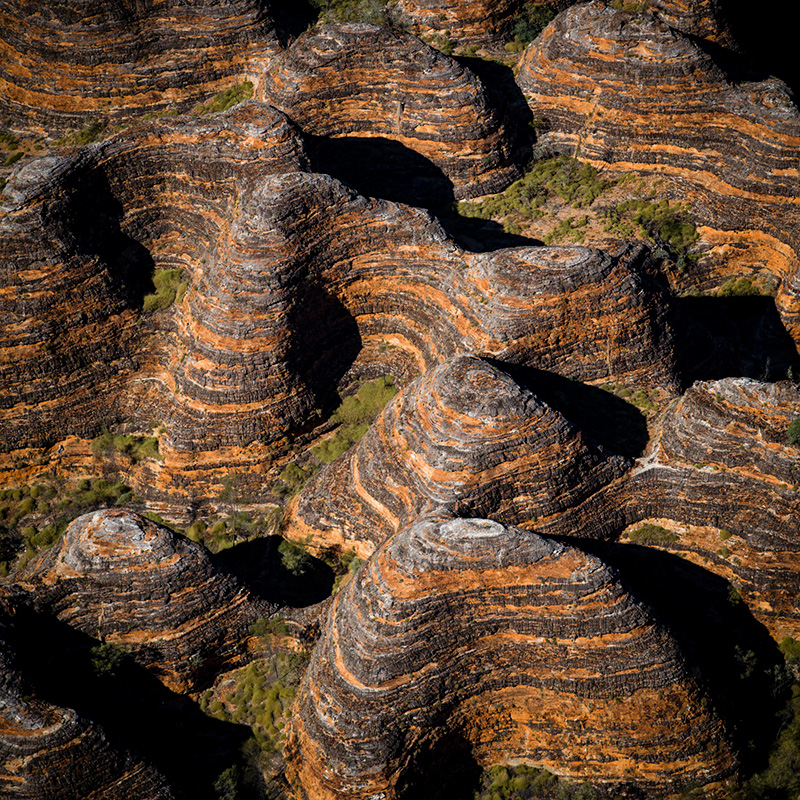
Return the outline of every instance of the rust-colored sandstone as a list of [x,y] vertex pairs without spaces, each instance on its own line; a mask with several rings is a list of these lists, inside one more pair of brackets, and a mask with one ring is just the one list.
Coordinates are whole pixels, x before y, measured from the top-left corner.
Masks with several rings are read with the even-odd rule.
[[249,624],[268,615],[276,609],[252,597],[234,578],[218,570],[203,547],[140,516],[121,510],[104,510],[83,515],[72,522],[57,545],[27,565],[17,578],[18,585],[34,593],[36,606],[86,634],[126,647],[137,661],[151,669],[168,686],[178,691],[201,688],[219,673],[242,664],[246,656]]
[[280,48],[273,24],[264,4],[255,0],[235,0],[223,4],[212,0],[169,0],[165,2],[121,3],[110,0],[49,0],[43,5],[24,0],[6,0],[0,7],[0,119],[8,117],[12,128],[50,135],[86,125],[91,120],[127,122],[147,111],[154,113],[184,111],[200,100],[252,74],[254,64],[273,55]]
[[657,795],[694,781],[703,784],[723,778],[734,767],[721,724],[708,709],[671,636],[621,586],[614,573],[597,558],[533,534],[488,520],[427,518],[405,529],[380,547],[344,591],[337,594],[301,690],[288,746],[289,773],[294,787],[310,800],[357,798],[396,798],[418,782],[431,791],[444,765],[452,766],[465,742],[481,766],[520,760],[537,763],[560,775],[589,780],[624,793],[634,787]]
[[173,794],[159,774],[127,753],[118,751],[107,739],[101,728],[79,716],[74,710],[53,705],[37,698],[25,684],[16,668],[13,648],[10,642],[4,598],[0,597],[2,612],[0,619],[0,795],[6,800],[84,800],[91,797],[106,800],[172,800]]
[[355,549],[363,557],[426,509],[448,510],[463,516],[482,516],[547,531],[572,534],[587,517],[595,534],[603,528],[601,508],[610,484],[620,478],[632,462],[611,453],[595,443],[531,391],[519,386],[500,366],[472,355],[452,358],[413,382],[387,407],[359,444],[311,480],[290,508],[284,535],[303,541],[309,537],[313,547],[336,546]]
[[696,268],[698,277],[712,285],[721,275],[770,273],[780,284],[776,301],[788,330],[800,342],[800,278],[797,273],[800,238],[796,220],[800,194],[796,152],[800,144],[800,116],[787,87],[775,78],[749,82],[730,72],[732,63],[714,60],[706,49],[668,24],[658,13],[618,11],[596,0],[561,13],[526,51],[517,80],[544,132],[539,141],[609,169],[655,173],[673,180],[703,226],[701,232],[716,254]]
[[505,130],[515,125],[513,120],[505,126],[497,110],[491,107],[479,78],[472,71],[409,34],[368,24],[346,24],[316,28],[302,35],[269,65],[262,88],[264,99],[283,111],[307,133],[317,136],[382,138],[397,142],[429,160],[452,184],[456,198],[470,197],[501,190],[520,174],[520,165]]

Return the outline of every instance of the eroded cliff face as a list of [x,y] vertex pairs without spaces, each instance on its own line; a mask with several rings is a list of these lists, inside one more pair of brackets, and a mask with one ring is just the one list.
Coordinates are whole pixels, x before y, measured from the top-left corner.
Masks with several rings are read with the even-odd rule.
[[556,766],[561,773],[623,789],[633,771],[640,786],[652,791],[677,788],[697,777],[704,783],[724,777],[734,765],[719,721],[709,713],[670,636],[622,588],[611,571],[592,556],[521,530],[481,519],[424,519],[403,530],[376,551],[352,583],[336,597],[304,682],[290,738],[289,772],[308,798],[399,797],[410,785],[436,782],[436,768],[457,757],[465,739],[479,764],[514,761],[535,751],[538,763]]
[[[0,167],[9,178],[0,197],[0,436],[0,467],[12,491],[0,496],[3,554],[27,542],[30,561],[10,578],[40,616],[91,650],[91,635],[128,650],[144,678],[195,700],[222,725],[197,733],[239,752],[238,734],[254,737],[260,780],[281,773],[282,721],[294,713],[286,759],[293,792],[310,799],[423,796],[442,767],[527,763],[631,797],[668,795],[692,784],[711,787],[735,774],[748,745],[714,683],[717,676],[688,633],[658,624],[618,559],[622,576],[582,548],[642,554],[659,568],[680,556],[696,582],[733,598],[764,653],[786,634],[798,638],[797,448],[788,431],[800,412],[797,386],[742,379],[741,374],[770,376],[773,351],[790,365],[797,340],[798,112],[783,83],[752,79],[696,37],[730,46],[728,16],[716,0],[654,0],[647,6],[552,3],[561,13],[523,55],[516,88],[508,67],[470,60],[476,46],[497,54],[523,4],[402,1],[388,13],[474,49],[454,59],[403,31],[362,24],[318,25],[290,41],[292,11],[236,2],[58,6],[44,11],[9,2],[0,13],[0,118],[0,149],[14,140],[109,120],[108,138],[86,147],[56,145],[46,157]],[[638,241],[550,247],[493,223],[457,218],[451,201],[500,191],[521,174],[535,136],[539,149],[565,151],[605,169],[649,175],[647,189],[690,201],[701,228],[684,276]],[[205,751],[168,774],[172,789],[151,768],[111,746],[101,724],[23,691],[9,650],[2,647],[1,785],[25,798],[52,797],[67,759],[77,765],[62,796],[168,797]],[[224,571],[204,548],[130,510],[115,508],[79,516],[50,550],[32,559],[41,537],[30,518],[58,539],[59,480],[99,475],[131,483],[110,500],[157,512],[199,531],[208,514],[234,547]],[[789,332],[759,316],[745,356],[738,353],[747,332],[713,324],[674,288],[712,288],[741,273],[775,278],[777,308]],[[353,448],[321,470],[320,444],[345,449],[342,397],[370,377],[402,389]],[[253,80],[255,98],[218,114],[211,108],[169,117],[243,77]],[[294,712],[279,664],[299,675],[315,636],[320,636]],[[228,572],[247,559],[247,579],[282,573],[265,601]],[[588,224],[566,214],[595,200],[551,191],[571,235]],[[118,431],[154,436],[135,458],[114,449]],[[202,794],[228,765],[211,761],[189,788]],[[287,580],[308,609],[277,612]],[[259,538],[276,531],[329,561],[312,561],[297,548]],[[543,185],[526,184],[529,215],[541,214]],[[613,200],[646,201],[620,180]],[[333,600],[318,603],[334,581],[343,586]]]
[[11,596],[4,593],[0,598],[0,743],[0,787],[3,797],[16,800],[44,800],[55,797],[74,800],[95,796],[118,800],[129,798],[171,800],[174,796],[162,777],[152,768],[111,744],[99,726],[83,718],[73,710],[50,704],[33,694],[18,672],[9,625],[15,604]]
[[798,232],[795,224],[798,190],[796,153],[800,137],[800,118],[787,86],[774,78],[759,80],[737,71],[732,61],[714,60],[707,49],[669,25],[658,13],[616,10],[598,1],[571,8],[558,17],[526,51],[517,80],[542,131],[540,142],[578,155],[600,167],[651,174],[673,180],[705,227],[702,234],[720,257],[707,259],[704,266],[715,276],[768,273],[781,283],[775,300],[788,330],[798,340]]
[[127,649],[138,662],[152,670],[165,685],[178,692],[204,689],[216,676],[246,662],[249,627],[255,620],[275,613],[277,607],[258,600],[230,576],[221,572],[210,560],[206,549],[144,518],[125,511],[106,510],[85,515],[73,521],[55,548],[28,564],[16,580],[18,585],[34,594],[37,607],[75,629]]
[[[339,546],[364,556],[427,509],[448,510],[461,516],[480,515],[503,522],[550,530],[546,520],[591,501],[593,522],[597,517],[598,495],[625,472],[631,461],[609,452],[586,437],[561,414],[489,361],[471,355],[452,358],[408,386],[384,411],[361,442],[352,451],[312,479],[290,508],[284,535],[299,541],[310,540],[314,547]],[[555,530],[569,534],[577,522],[573,513],[568,523]]]
[[133,121],[144,112],[157,113],[184,111],[233,82],[252,74],[254,64],[275,54],[280,46],[265,4],[252,0],[221,4],[207,0],[180,2],[122,4],[107,0],[82,0],[72,3],[54,2],[42,7],[24,0],[10,0],[0,11],[0,116],[10,117],[13,127],[50,135],[84,127],[90,121],[101,120],[117,124]]

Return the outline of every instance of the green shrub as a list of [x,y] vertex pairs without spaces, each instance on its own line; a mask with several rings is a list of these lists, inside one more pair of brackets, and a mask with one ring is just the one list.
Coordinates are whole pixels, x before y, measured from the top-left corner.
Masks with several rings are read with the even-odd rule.
[[251,624],[249,630],[251,635],[266,639],[270,639],[274,636],[286,636],[290,633],[283,617],[277,616],[270,618],[262,618],[257,620]]
[[197,105],[192,112],[195,115],[203,115],[222,112],[248,99],[252,98],[254,88],[252,82],[245,81],[240,84],[232,86],[220,92],[211,99],[205,103]]
[[175,302],[181,302],[188,287],[188,282],[183,279],[183,273],[179,268],[169,270],[156,270],[152,276],[155,292],[145,295],[143,302],[143,311],[147,313],[168,308]]
[[800,417],[793,420],[788,426],[786,434],[787,439],[790,444],[796,444],[800,438]]
[[312,449],[312,453],[321,461],[329,463],[341,455],[354,444],[361,440],[371,424],[397,392],[393,377],[389,375],[362,384],[355,395],[346,397],[330,418],[341,425],[334,434]]
[[361,22],[384,26],[388,24],[386,13],[386,0],[311,0],[320,13],[320,19],[327,23],[346,22]]
[[310,569],[312,562],[310,557],[303,548],[288,540],[283,540],[278,548],[282,566],[293,575],[298,576],[305,574]]
[[730,531],[724,529],[720,529],[719,532],[719,538],[724,541],[728,540],[732,535]]
[[104,643],[91,648],[90,654],[92,667],[96,675],[103,677],[114,677],[124,662],[127,656],[127,651],[119,645],[112,643]]
[[515,40],[525,46],[532,42],[554,18],[555,14],[551,9],[541,5],[530,2],[526,3],[517,19],[513,29]]
[[87,124],[79,130],[68,134],[53,143],[57,146],[84,146],[92,143],[100,139],[107,126],[105,123],[96,120]]
[[18,151],[8,155],[4,162],[4,166],[8,167],[13,165],[23,157],[24,153],[22,151]]
[[627,537],[630,541],[645,545],[665,545],[676,542],[680,539],[677,534],[673,533],[662,527],[654,524],[647,523],[628,533]]
[[2,129],[4,130],[0,130],[0,144],[4,145],[10,149],[16,149],[18,145],[18,141],[15,135],[11,132],[6,129]]
[[762,293],[752,282],[748,277],[740,277],[736,279],[732,278],[727,281],[718,289],[717,294],[722,297],[745,296],[760,296]]
[[614,209],[607,212],[606,216],[609,221],[606,229],[617,234],[630,236],[634,232],[626,222],[637,226],[641,235],[665,246],[669,252],[676,256],[685,256],[687,250],[696,242],[699,237],[696,227],[688,217],[688,206],[680,203],[670,204],[668,200],[664,199],[657,202],[642,200],[628,200],[617,204]]

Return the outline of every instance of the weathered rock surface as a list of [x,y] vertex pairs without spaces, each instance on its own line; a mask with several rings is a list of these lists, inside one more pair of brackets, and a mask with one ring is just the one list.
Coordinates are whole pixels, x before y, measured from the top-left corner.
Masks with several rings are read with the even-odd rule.
[[[425,509],[445,509],[462,516],[479,515],[544,531],[571,534],[585,521],[602,528],[603,493],[632,463],[592,442],[560,414],[489,361],[473,356],[459,356],[445,362],[412,383],[388,406],[358,445],[311,480],[290,508],[284,535],[304,542],[310,534],[313,547],[336,545],[366,555],[399,529],[411,523]],[[590,508],[588,520],[583,519],[584,507]]]
[[[334,388],[367,342],[389,342],[406,355],[406,369],[420,372],[457,353],[482,351],[585,379],[629,375],[638,382],[671,381],[674,373],[672,314],[668,294],[654,276],[645,249],[630,247],[611,254],[583,248],[519,248],[480,255],[460,250],[426,211],[363,197],[329,176],[308,173],[298,134],[281,113],[252,101],[214,120],[156,122],[82,151],[71,159],[36,161],[18,170],[4,190],[0,236],[6,257],[0,290],[4,345],[0,367],[6,387],[0,411],[7,446],[46,445],[71,433],[91,438],[105,424],[124,418],[143,428],[152,419],[166,425],[165,444],[181,450],[208,450],[277,441],[331,403]],[[179,270],[188,288],[166,314],[139,315],[152,269]]]
[[[694,384],[666,415],[650,456],[633,470],[624,503],[629,524],[648,517],[676,521],[680,539],[669,547],[691,558],[704,558],[709,567],[737,583],[754,615],[763,622],[777,639],[800,634],[800,611],[795,603],[800,589],[800,540],[797,529],[800,507],[797,491],[800,449],[787,441],[786,432],[791,421],[800,415],[800,390],[787,382],[771,384],[745,379],[729,379]],[[689,531],[682,524],[694,526]]]
[[146,519],[126,511],[108,510],[85,514],[74,521],[54,548],[28,564],[17,578],[18,585],[34,593],[38,607],[76,629],[130,649],[135,660],[153,670],[166,685],[178,691],[197,688],[223,671],[240,665],[246,655],[249,624],[274,612],[275,608],[251,596],[234,578],[219,571],[211,562],[208,552],[202,547]]
[[70,128],[80,128],[93,118],[123,123],[149,112],[185,110],[198,101],[253,73],[253,64],[276,53],[280,47],[265,5],[255,0],[236,0],[222,4],[208,0],[195,0],[123,4],[109,0],[82,0],[70,3],[59,0],[41,6],[26,0],[7,0],[0,9],[0,117],[10,117],[12,127],[49,135]]
[[707,710],[672,638],[621,587],[611,570],[595,557],[535,535],[484,519],[426,519],[414,523],[379,548],[346,589],[337,595],[302,688],[289,742],[289,766],[293,784],[309,798],[397,798],[411,781],[435,782],[435,768],[456,758],[455,740],[467,741],[476,760],[483,765],[520,759],[545,766],[558,774],[610,785],[622,792],[633,783],[657,795],[693,780],[703,784],[722,778],[734,765],[719,721]]
[[16,667],[14,653],[8,639],[7,613],[4,598],[0,597],[0,742],[0,794],[9,800],[82,800],[86,798],[160,800],[169,800],[174,796],[157,772],[110,744],[98,726],[82,718],[73,710],[52,705],[32,695],[29,687],[24,686]]
[[520,174],[520,167],[500,115],[488,104],[485,90],[475,73],[409,34],[365,24],[344,24],[316,28],[300,36],[288,49],[270,63],[263,82],[263,99],[282,110],[307,133],[324,137],[356,137],[379,138],[395,141],[428,159],[452,185],[455,198],[470,197],[501,190]]
[[731,244],[734,249],[725,253],[727,262],[744,244],[748,252],[736,260],[737,268],[752,273],[765,269],[782,281],[776,302],[789,331],[800,342],[800,289],[797,256],[800,240],[796,222],[800,182],[795,155],[800,142],[800,116],[787,87],[776,79],[745,83],[725,71],[703,48],[655,14],[618,11],[598,1],[571,8],[556,18],[524,54],[517,81],[545,130],[540,143],[580,155],[595,165],[613,169],[657,173],[675,180],[704,226],[703,237],[712,244]]

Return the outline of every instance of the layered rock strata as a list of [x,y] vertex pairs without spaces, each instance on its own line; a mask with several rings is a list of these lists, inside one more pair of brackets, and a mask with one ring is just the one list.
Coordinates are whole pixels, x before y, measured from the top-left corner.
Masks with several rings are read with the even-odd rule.
[[36,606],[76,629],[129,649],[135,659],[155,672],[166,685],[178,692],[200,687],[222,671],[241,665],[246,656],[249,624],[269,615],[277,609],[253,598],[235,579],[216,568],[204,548],[161,526],[130,512],[107,510],[86,514],[74,520],[56,546],[26,566],[16,579],[19,585],[35,594]]
[[769,384],[744,378],[695,383],[665,416],[651,454],[634,469],[621,506],[626,508],[627,523],[651,517],[678,531],[678,539],[668,546],[691,558],[704,558],[708,566],[738,584],[750,608],[777,639],[800,634],[800,612],[795,601],[800,591],[800,541],[796,524],[800,511],[797,486],[800,482],[799,447],[787,440],[788,425],[800,415],[800,391],[788,382]]
[[[110,745],[101,728],[79,716],[75,711],[50,704],[32,695],[29,687],[24,686],[16,667],[3,608],[0,624],[0,794],[9,800],[84,800],[91,797],[101,797],[110,800],[170,800],[174,796],[156,771]],[[0,607],[5,604],[0,596]]]
[[13,128],[51,135],[72,128],[81,128],[92,119],[126,123],[147,111],[154,113],[186,110],[200,99],[243,79],[254,71],[252,64],[269,58],[280,49],[273,24],[264,5],[256,0],[237,0],[224,4],[203,0],[180,2],[122,4],[108,0],[81,0],[77,3],[51,2],[41,7],[27,0],[8,0],[0,10],[0,117],[9,117]]
[[[88,149],[69,159],[36,161],[18,170],[4,190],[0,236],[8,264],[2,275],[3,349],[0,367],[6,387],[0,416],[7,446],[45,446],[71,433],[91,438],[105,424],[124,419],[142,428],[154,419],[165,426],[164,445],[186,451],[271,444],[304,425],[334,400],[333,389],[367,343],[391,344],[406,355],[407,370],[420,372],[457,353],[482,351],[586,379],[626,375],[637,382],[671,381],[674,374],[672,312],[667,293],[655,278],[645,249],[629,247],[610,254],[583,248],[518,248],[479,255],[460,250],[427,212],[360,196],[332,177],[309,173],[298,133],[281,113],[252,101],[220,118],[153,123]],[[164,269],[185,289],[165,313],[139,313]]]
[[527,532],[482,519],[428,519],[414,523],[379,548],[350,584],[335,597],[325,629],[303,683],[287,749],[291,783],[308,798],[398,798],[413,778],[432,786],[436,774],[424,774],[424,766],[453,761],[455,739],[466,740],[479,765],[525,761],[568,777],[604,783],[623,793],[633,785],[656,795],[694,780],[702,785],[724,777],[734,766],[720,723],[707,708],[670,635],[621,587],[612,571],[596,558]]
[[425,509],[446,509],[463,516],[480,515],[541,530],[570,534],[584,522],[602,527],[604,497],[610,486],[632,464],[628,459],[613,455],[586,437],[561,414],[486,359],[462,355],[449,360],[409,385],[383,412],[358,445],[311,480],[289,509],[284,535],[321,547],[333,545],[367,555],[397,530],[409,524]]
[[[703,236],[711,245],[732,245],[720,269],[735,255],[737,269],[753,274],[764,269],[782,281],[777,298],[778,308],[797,342],[800,338],[797,207],[799,183],[796,156],[800,141],[800,116],[787,87],[776,79],[735,83],[699,44],[678,32],[656,13],[618,11],[598,1],[571,8],[556,18],[524,55],[517,80],[543,130],[541,144],[574,153],[600,167],[657,174],[673,179],[703,225]],[[743,244],[748,252],[736,255]]]
[[316,28],[302,35],[270,64],[263,81],[263,95],[266,101],[281,109],[306,132],[321,137],[361,137],[392,140],[428,159],[452,185],[455,198],[470,197],[501,190],[521,173],[501,119],[489,105],[481,81],[469,69],[408,34],[365,24],[345,24]]

